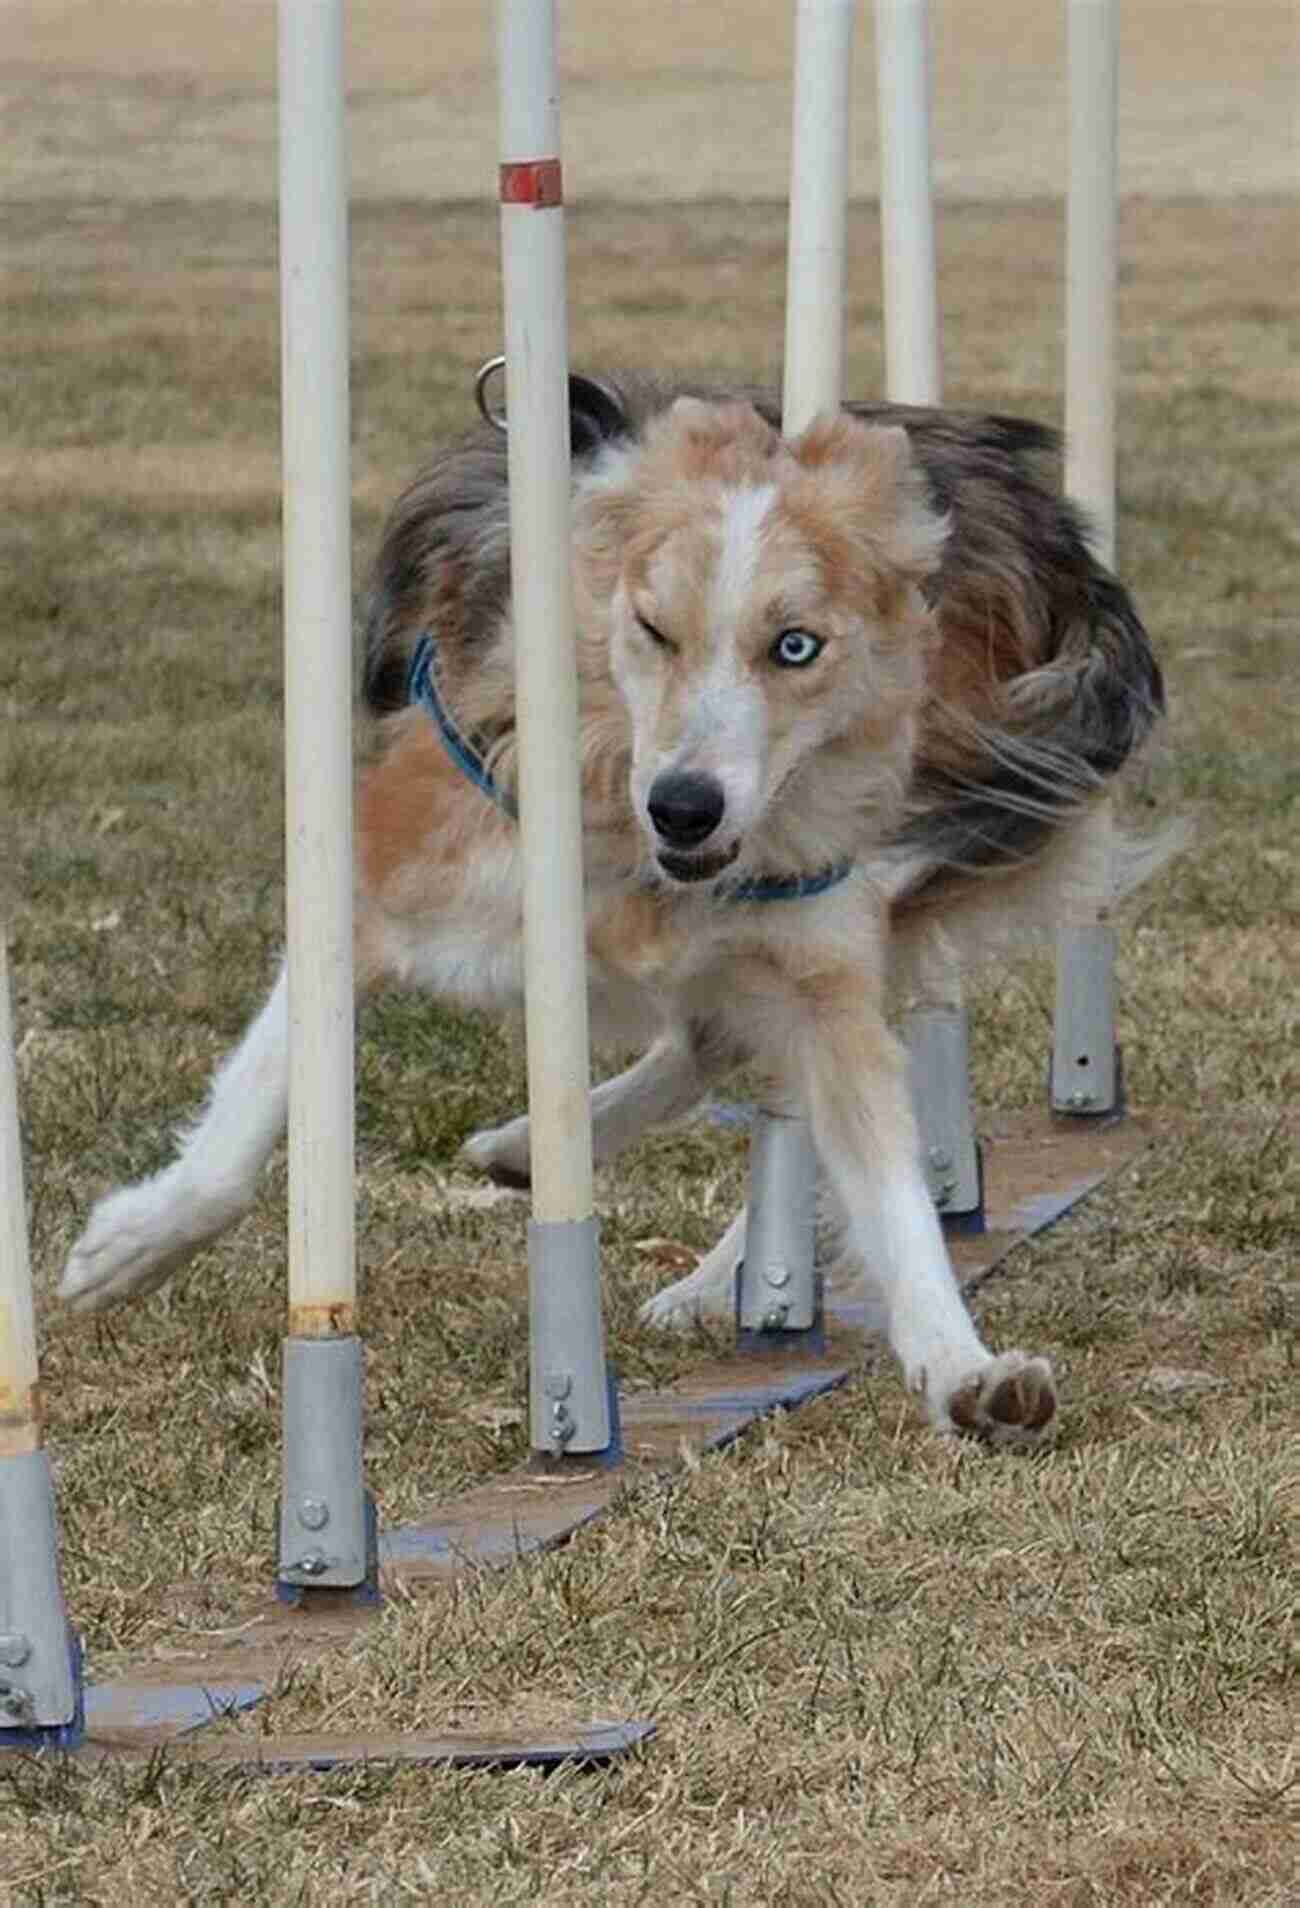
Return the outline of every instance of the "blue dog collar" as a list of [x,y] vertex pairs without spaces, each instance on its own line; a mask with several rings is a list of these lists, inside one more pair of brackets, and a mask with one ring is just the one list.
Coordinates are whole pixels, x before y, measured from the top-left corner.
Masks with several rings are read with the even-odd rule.
[[500,788],[492,776],[481,753],[472,740],[464,735],[443,702],[439,691],[437,649],[432,635],[426,631],[419,638],[411,658],[406,681],[407,703],[422,708],[432,721],[450,758],[475,785],[509,816],[517,819],[518,809],[513,797]]
[[814,897],[841,883],[852,871],[854,864],[851,859],[826,866],[813,874],[782,876],[755,876],[732,883],[721,881],[714,887],[716,897],[732,903],[784,901]]
[[[437,646],[428,630],[420,635],[410,660],[406,681],[406,703],[420,707],[431,719],[450,758],[475,786],[511,818],[518,819],[516,800],[496,783],[477,745],[463,733],[443,701],[439,690]],[[733,904],[798,900],[816,896],[841,883],[851,873],[854,863],[847,859],[807,875],[755,876],[731,882],[721,880],[711,889],[714,898]]]

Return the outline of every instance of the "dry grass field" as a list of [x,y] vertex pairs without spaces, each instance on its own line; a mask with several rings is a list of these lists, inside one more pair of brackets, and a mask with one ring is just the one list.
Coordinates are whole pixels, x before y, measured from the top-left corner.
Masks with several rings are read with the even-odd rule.
[[[653,1715],[658,1739],[608,1771],[473,1776],[382,1768],[270,1779],[187,1767],[0,1763],[0,1903],[540,1903],[1025,1908],[1300,1904],[1297,1636],[1300,848],[1300,337],[1289,6],[1128,3],[1121,315],[1121,563],[1168,667],[1173,721],[1133,800],[1195,814],[1198,846],[1139,899],[1123,935],[1123,1041],[1130,1094],[1157,1137],[1141,1162],[1009,1263],[977,1300],[992,1335],[1053,1352],[1067,1393],[1055,1447],[1021,1462],[935,1442],[885,1369],[651,1488],[560,1552],[389,1607],[348,1653],[302,1671],[239,1728],[400,1728],[518,1717]],[[281,936],[277,330],[270,7],[11,1],[6,10],[9,193],[0,210],[4,281],[0,891],[10,912],[34,1254],[67,1593],[95,1675],[177,1653],[235,1621],[271,1568],[284,1187],[278,1166],[253,1217],[177,1285],[133,1312],[71,1320],[49,1297],[66,1247],[99,1189],[152,1167],[265,984]],[[573,358],[769,377],[779,362],[783,291],[784,7],[640,8],[569,9]],[[360,1228],[368,1351],[367,1476],[388,1522],[518,1457],[525,1323],[523,1204],[476,1204],[452,1156],[465,1133],[522,1100],[519,1052],[494,1029],[395,995],[365,1013],[359,1051]],[[472,373],[500,336],[484,10],[460,1],[421,39],[410,0],[353,9],[356,568],[360,580],[385,506],[433,438],[468,421]],[[1062,244],[1056,9],[1006,0],[1006,45],[990,50],[975,7],[941,7],[942,286],[949,399],[1059,420]],[[740,1196],[745,1156],[735,1135],[700,1123],[656,1136],[600,1182],[609,1335],[626,1386],[666,1381],[701,1352],[635,1325],[667,1250],[706,1247]],[[973,1025],[981,1122],[1039,1100],[1048,1041],[1050,973],[1035,961],[980,986]],[[869,67],[863,55],[850,310],[850,388],[882,385]]]

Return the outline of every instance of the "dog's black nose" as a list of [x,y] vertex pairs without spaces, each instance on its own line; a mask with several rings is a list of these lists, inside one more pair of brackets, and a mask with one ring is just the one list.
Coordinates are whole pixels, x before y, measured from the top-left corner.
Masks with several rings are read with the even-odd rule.
[[648,812],[657,833],[664,842],[675,848],[690,848],[700,845],[714,832],[724,814],[725,798],[721,785],[711,776],[690,772],[662,774],[652,783],[648,798]]

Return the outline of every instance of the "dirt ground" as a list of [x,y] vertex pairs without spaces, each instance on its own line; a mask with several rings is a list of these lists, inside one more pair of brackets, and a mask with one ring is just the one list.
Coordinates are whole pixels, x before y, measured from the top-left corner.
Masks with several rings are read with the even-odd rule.
[[[268,199],[275,193],[274,8],[270,0],[118,0],[5,0],[5,69],[0,77],[10,194],[25,197]],[[624,0],[573,0],[562,8],[564,146],[570,196],[628,199],[782,198],[787,178],[791,12],[783,0],[721,0],[709,7]],[[1300,10],[1286,0],[1126,0],[1121,12],[1121,187],[1127,195],[1221,198],[1294,191],[1299,171]],[[354,0],[348,11],[353,183],[357,197],[450,200],[490,196],[496,157],[491,22],[488,0]],[[1065,166],[1064,5],[1058,0],[1003,0],[987,10],[964,0],[935,0],[933,13],[935,180],[947,199],[1033,198],[1061,191]],[[854,74],[852,192],[871,197],[878,188],[871,14],[864,1]]]

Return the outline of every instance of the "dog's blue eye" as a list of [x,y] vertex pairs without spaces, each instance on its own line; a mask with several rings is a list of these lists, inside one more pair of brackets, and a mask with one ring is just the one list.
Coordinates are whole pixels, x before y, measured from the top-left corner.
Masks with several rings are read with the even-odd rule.
[[821,652],[824,646],[822,640],[806,631],[796,628],[783,631],[771,646],[769,654],[773,661],[783,667],[798,668],[811,664]]

